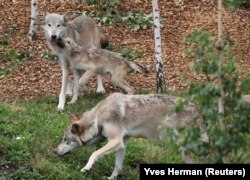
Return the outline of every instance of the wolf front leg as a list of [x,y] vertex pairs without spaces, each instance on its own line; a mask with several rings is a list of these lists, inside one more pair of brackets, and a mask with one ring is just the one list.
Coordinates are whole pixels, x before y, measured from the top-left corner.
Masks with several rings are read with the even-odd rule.
[[109,140],[107,144],[98,150],[93,153],[92,154],[90,157],[88,162],[85,167],[81,169],[81,172],[85,172],[91,169],[94,163],[100,158],[106,154],[110,153],[111,152],[115,151],[124,147],[124,146],[120,139],[122,138],[116,138],[114,139]]
[[76,68],[74,68],[71,64],[71,66],[73,73],[74,79],[74,83],[73,96],[71,101],[69,102],[68,103],[68,104],[72,104],[76,102],[78,98],[79,90],[79,79],[80,77],[79,73]]
[[119,174],[122,171],[124,158],[125,153],[127,144],[128,142],[128,138],[124,138],[124,147],[121,147],[118,151],[117,149],[115,163],[115,167],[111,175],[108,179],[111,180],[115,179]]
[[59,58],[59,63],[61,67],[62,71],[62,80],[61,89],[59,97],[59,103],[57,107],[57,109],[61,111],[62,110],[64,109],[66,98],[66,93],[68,82],[69,75],[69,71],[68,66],[69,64],[66,57],[64,55],[60,55]]

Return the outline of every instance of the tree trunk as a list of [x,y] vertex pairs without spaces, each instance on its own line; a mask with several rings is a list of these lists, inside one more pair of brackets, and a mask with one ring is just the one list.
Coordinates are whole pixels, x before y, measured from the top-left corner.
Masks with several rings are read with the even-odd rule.
[[28,37],[31,42],[34,38],[36,34],[37,25],[38,9],[38,0],[32,0],[31,3],[31,19],[30,28],[28,33]]
[[224,99],[225,97],[223,84],[222,79],[222,69],[224,62],[224,43],[222,37],[223,33],[222,32],[222,0],[218,0],[218,40],[216,44],[216,47],[218,51],[219,65],[219,84],[221,89],[220,90],[220,95],[218,103],[218,111],[220,115],[221,116],[219,120],[220,120],[220,126],[221,130],[224,130],[225,128],[224,119],[223,121],[224,113]]
[[[224,62],[224,47],[225,45],[222,36],[223,35],[222,28],[222,0],[218,0],[218,40],[216,44],[216,47],[218,51],[219,65],[219,78],[220,92],[220,96],[218,102],[218,111],[220,116],[219,118],[220,128],[223,132],[226,128],[226,126],[224,120],[224,114],[225,114],[224,110],[224,106],[225,96],[223,83],[222,76],[222,70]],[[225,154],[222,160],[223,160],[223,163],[229,163],[229,159],[227,154]]]
[[155,48],[155,56],[156,70],[157,92],[160,93],[164,93],[166,92],[166,88],[164,72],[163,68],[162,57],[161,43],[160,26],[159,14],[158,1],[156,0],[152,0],[153,15],[154,21],[154,30]]

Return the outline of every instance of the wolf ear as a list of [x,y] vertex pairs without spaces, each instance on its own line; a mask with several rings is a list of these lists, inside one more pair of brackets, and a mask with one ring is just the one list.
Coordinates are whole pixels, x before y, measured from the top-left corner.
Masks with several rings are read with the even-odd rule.
[[80,133],[80,125],[76,123],[72,124],[71,132],[74,134],[76,134]]
[[67,15],[63,15],[63,26],[67,26],[68,22],[68,20]]
[[71,115],[70,122],[70,124],[76,123],[78,120],[78,119],[75,115]]
[[47,12],[45,8],[43,10],[42,17],[43,21],[42,19],[41,25],[45,25],[45,17],[51,13]]
[[42,16],[43,14],[43,18],[46,18],[44,17],[50,14],[44,7],[43,11]]

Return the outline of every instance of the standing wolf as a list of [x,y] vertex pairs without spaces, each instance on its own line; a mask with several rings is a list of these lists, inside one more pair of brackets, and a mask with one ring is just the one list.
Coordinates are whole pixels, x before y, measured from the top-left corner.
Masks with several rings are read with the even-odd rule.
[[[98,26],[91,18],[84,16],[80,16],[76,18],[72,21],[68,22],[65,16],[54,13],[47,13],[45,10],[44,15],[44,20],[43,27],[48,45],[55,55],[56,54],[59,58],[59,62],[61,66],[62,72],[62,83],[59,98],[58,110],[63,110],[65,105],[66,97],[66,91],[68,84],[69,72],[68,65],[69,67],[69,62],[67,58],[57,46],[57,41],[62,38],[68,37],[74,39],[76,43],[85,48],[104,48],[108,45],[108,41],[107,37],[103,34]],[[73,73],[74,77],[74,92],[78,91],[79,75],[78,71],[74,68],[72,68]],[[97,92],[105,92],[102,82],[101,77],[97,74]]]

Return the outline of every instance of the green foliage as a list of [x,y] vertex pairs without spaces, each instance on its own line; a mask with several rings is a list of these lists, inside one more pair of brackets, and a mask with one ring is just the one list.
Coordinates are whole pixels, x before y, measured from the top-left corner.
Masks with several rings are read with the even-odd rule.
[[118,6],[122,6],[122,5],[119,0],[86,0],[86,3],[89,5],[95,5],[100,9],[107,12],[108,10],[108,12],[117,11],[115,10]]
[[102,14],[99,15],[92,11],[91,12],[85,11],[81,14],[91,17],[97,21],[105,25],[111,26],[117,23],[122,23],[125,27],[131,31],[137,31],[141,29],[147,29],[153,26],[153,18],[152,14],[148,14],[141,12],[130,12],[126,14],[114,13],[105,13],[104,15]]
[[113,25],[119,21],[119,11],[118,9],[122,7],[122,5],[119,0],[86,0],[87,4],[92,5],[94,5],[100,10],[99,15],[98,15],[93,12],[85,12],[83,13],[93,18],[99,22],[106,25]]
[[1,47],[5,47],[9,45],[7,44],[9,44],[7,39],[0,39],[0,45]]
[[133,61],[138,58],[140,58],[144,57],[144,51],[137,50],[133,50],[129,48],[124,48],[120,49],[116,47],[112,44],[110,43],[108,47],[107,48],[108,50],[113,51],[120,53],[122,57],[128,60]]
[[90,11],[92,12],[84,11],[83,10],[82,14],[88,16],[101,23],[108,26],[111,26],[117,23],[120,20],[115,16],[114,16],[111,14],[104,14],[106,15],[99,14],[101,15],[94,13],[96,12]]
[[[225,36],[223,38],[226,44],[224,48],[224,55],[225,57],[223,66],[220,70],[221,54],[214,47],[214,39],[210,34],[203,31],[197,31],[192,34],[185,37],[186,42],[190,43],[190,46],[187,51],[187,54],[194,58],[192,69],[197,75],[206,77],[203,82],[195,83],[194,81],[190,86],[187,95],[197,106],[200,109],[203,127],[209,137],[209,141],[201,141],[202,132],[196,122],[191,129],[181,129],[181,145],[185,147],[189,152],[194,154],[198,162],[213,163],[223,162],[224,156],[229,156],[231,161],[238,162],[244,160],[239,158],[237,152],[246,150],[247,136],[250,132],[250,104],[242,101],[241,99],[241,95],[250,91],[250,78],[239,79],[239,74],[236,67],[235,58],[231,55],[230,50],[234,42],[229,37]],[[222,88],[225,94],[224,105],[225,111],[224,115],[218,113],[218,100]],[[222,118],[226,124],[226,129],[222,130],[220,126],[219,119]],[[222,80],[222,84],[218,83],[220,77]]]
[[0,78],[3,77],[7,76],[9,74],[14,70],[16,69],[18,65],[23,63],[27,61],[27,60],[33,56],[33,54],[29,52],[25,52],[18,54],[15,50],[11,49],[5,48],[5,52],[4,54],[0,56],[0,62],[6,61],[10,61],[11,62],[9,66],[5,69],[0,71]]
[[55,55],[53,55],[47,52],[43,52],[42,54],[41,52],[41,58],[46,59],[50,61],[54,61],[53,62],[58,60],[58,57]]
[[93,11],[91,12],[84,11],[82,14],[86,15],[90,17],[103,24],[111,26],[117,23],[121,23],[128,29],[132,31],[137,31],[141,29],[148,29],[148,28],[153,26],[153,18],[152,14],[147,14],[143,12],[130,12],[126,13],[121,11],[123,5],[117,0],[97,1],[99,0],[87,0],[87,4],[95,5],[102,11],[97,14]]
[[121,19],[122,21],[128,29],[132,31],[136,31],[140,29],[147,29],[153,25],[153,18],[152,14],[147,14],[140,12],[129,12],[126,16],[122,16]]
[[11,73],[14,69],[15,70],[18,65],[23,63],[25,62],[33,56],[34,55],[30,52],[25,52],[19,53],[15,51],[17,50],[11,49],[8,47],[9,43],[9,37],[13,32],[16,25],[10,25],[12,26],[8,26],[2,33],[3,33],[3,37],[0,41],[1,52],[3,52],[0,55],[0,62],[10,61],[10,65],[5,69],[4,70],[0,70],[0,78],[4,77]]
[[250,7],[250,0],[223,0],[223,4],[231,8],[241,7],[248,8]]
[[144,52],[142,51],[137,51],[139,50],[134,51],[129,48],[124,48],[126,49],[121,49],[120,52],[122,56],[123,57],[128,60],[132,61],[138,58],[140,58],[144,57]]
[[14,29],[16,26],[14,23],[13,25],[9,25],[6,29],[4,29],[3,34],[5,37],[9,37],[12,33],[13,35]]

